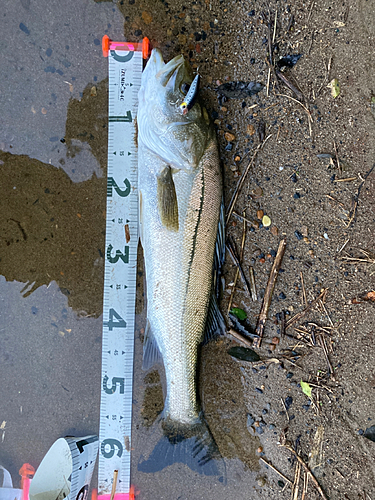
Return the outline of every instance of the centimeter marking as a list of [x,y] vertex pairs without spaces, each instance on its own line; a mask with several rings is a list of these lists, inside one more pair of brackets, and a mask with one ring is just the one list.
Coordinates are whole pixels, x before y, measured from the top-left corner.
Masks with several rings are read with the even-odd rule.
[[109,67],[109,106],[106,241],[103,311],[102,378],[100,414],[98,494],[102,495],[111,494],[114,471],[119,470],[116,493],[128,493],[130,488],[130,466],[133,368],[136,282],[138,231],[137,151],[134,138],[135,128],[134,120],[136,116],[138,104],[138,91],[140,87],[143,62],[142,54],[139,50],[122,57],[118,52],[110,50],[108,55]]

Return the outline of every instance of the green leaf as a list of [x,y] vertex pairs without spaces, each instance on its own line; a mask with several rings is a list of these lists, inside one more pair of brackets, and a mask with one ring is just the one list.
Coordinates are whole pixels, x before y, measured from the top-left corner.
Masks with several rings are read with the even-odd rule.
[[247,317],[247,313],[242,309],[234,307],[235,308],[231,308],[230,312],[233,314],[241,321],[245,320]]
[[255,362],[260,360],[259,356],[254,350],[247,348],[239,346],[229,348],[228,352],[231,356],[244,361]]
[[307,395],[310,399],[312,394],[312,389],[308,383],[301,380],[300,384],[303,392],[306,396]]

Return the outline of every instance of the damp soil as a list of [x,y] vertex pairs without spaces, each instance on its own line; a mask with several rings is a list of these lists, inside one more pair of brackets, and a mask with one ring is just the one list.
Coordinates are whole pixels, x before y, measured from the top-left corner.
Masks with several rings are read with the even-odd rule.
[[[368,1],[258,2],[195,1],[187,4],[181,2],[122,0],[115,5],[124,24],[123,35],[132,42],[148,36],[153,47],[160,47],[166,60],[182,52],[202,77],[201,95],[216,127],[223,169],[225,202],[228,206],[239,179],[256,152],[226,229],[239,252],[245,231],[242,265],[248,281],[250,265],[254,271],[258,300],[252,301],[241,279],[233,286],[236,270],[228,254],[222,276],[221,309],[225,314],[230,303],[246,311],[251,328],[255,328],[270,272],[280,240],[286,238],[287,246],[273,295],[259,355],[263,362],[250,363],[233,359],[226,351],[239,343],[230,337],[202,347],[199,380],[200,395],[205,415],[223,456],[228,460],[228,487],[175,467],[149,479],[136,472],[139,456],[147,449],[153,426],[163,406],[162,374],[141,372],[141,357],[145,322],[144,275],[140,257],[138,279],[134,409],[133,470],[141,490],[140,498],[227,498],[229,492],[239,498],[291,498],[288,481],[264,463],[268,462],[293,483],[298,462],[282,444],[285,438],[309,467],[329,499],[375,498],[375,444],[363,435],[375,423],[374,328],[374,304],[370,301],[353,300],[374,289],[375,172],[373,95],[374,4]],[[0,272],[8,282],[19,281],[17,291],[28,300],[54,281],[65,302],[55,308],[74,312],[71,322],[79,318],[101,318],[105,250],[105,227],[107,80],[89,82],[80,96],[69,98],[63,146],[67,156],[53,166],[23,154],[13,154],[7,146],[0,154],[1,191],[0,250]],[[64,170],[65,162],[78,157],[86,145],[103,174],[77,183]],[[301,94],[291,90],[268,69],[268,35],[274,33],[273,58],[303,54],[293,68],[283,69],[283,75]],[[264,89],[252,96],[225,99],[217,90],[225,82],[261,82]],[[58,342],[69,339],[70,323],[58,317],[51,359],[63,377],[64,368],[53,356],[67,348]],[[289,320],[322,292],[327,289],[324,305],[319,304],[283,334],[282,316]],[[18,361],[12,341],[29,348],[8,335],[0,350],[4,366],[14,366]],[[296,498],[320,498],[311,478],[303,497],[304,473],[302,469]],[[70,432],[97,432],[95,411],[83,426],[77,426]],[[336,77],[340,84],[340,95],[334,99],[327,84]],[[12,450],[14,472],[20,467],[20,453]],[[310,399],[302,390],[301,381],[309,383],[313,391]],[[94,350],[87,355],[98,355],[98,338],[91,333]],[[268,215],[272,224],[264,228],[261,215]],[[34,343],[35,355],[44,348]],[[321,343],[325,343],[329,365]],[[85,340],[78,336],[76,347]],[[87,399],[97,405],[95,396]],[[98,357],[89,360],[99,364]]]

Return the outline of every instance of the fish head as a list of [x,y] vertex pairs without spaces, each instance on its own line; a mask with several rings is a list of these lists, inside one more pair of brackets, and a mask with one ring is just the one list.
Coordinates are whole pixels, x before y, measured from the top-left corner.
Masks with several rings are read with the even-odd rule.
[[157,154],[166,162],[178,170],[191,170],[197,166],[205,150],[210,130],[210,122],[207,111],[201,104],[198,99],[193,101],[188,111],[182,112],[182,106],[193,80],[193,73],[187,61],[180,54],[165,64],[160,50],[154,49],[143,73],[141,88],[139,92],[138,125],[138,139],[149,149]]

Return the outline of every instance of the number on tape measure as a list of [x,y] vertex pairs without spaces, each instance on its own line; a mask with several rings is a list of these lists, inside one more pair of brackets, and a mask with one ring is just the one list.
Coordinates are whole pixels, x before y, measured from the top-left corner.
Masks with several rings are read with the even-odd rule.
[[[119,441],[115,439],[107,438],[102,442],[101,447],[101,452],[104,457],[108,459],[113,457],[116,451],[117,456],[121,458],[123,451],[123,447],[120,441]],[[106,448],[107,444],[110,448],[110,451],[106,451]]]

